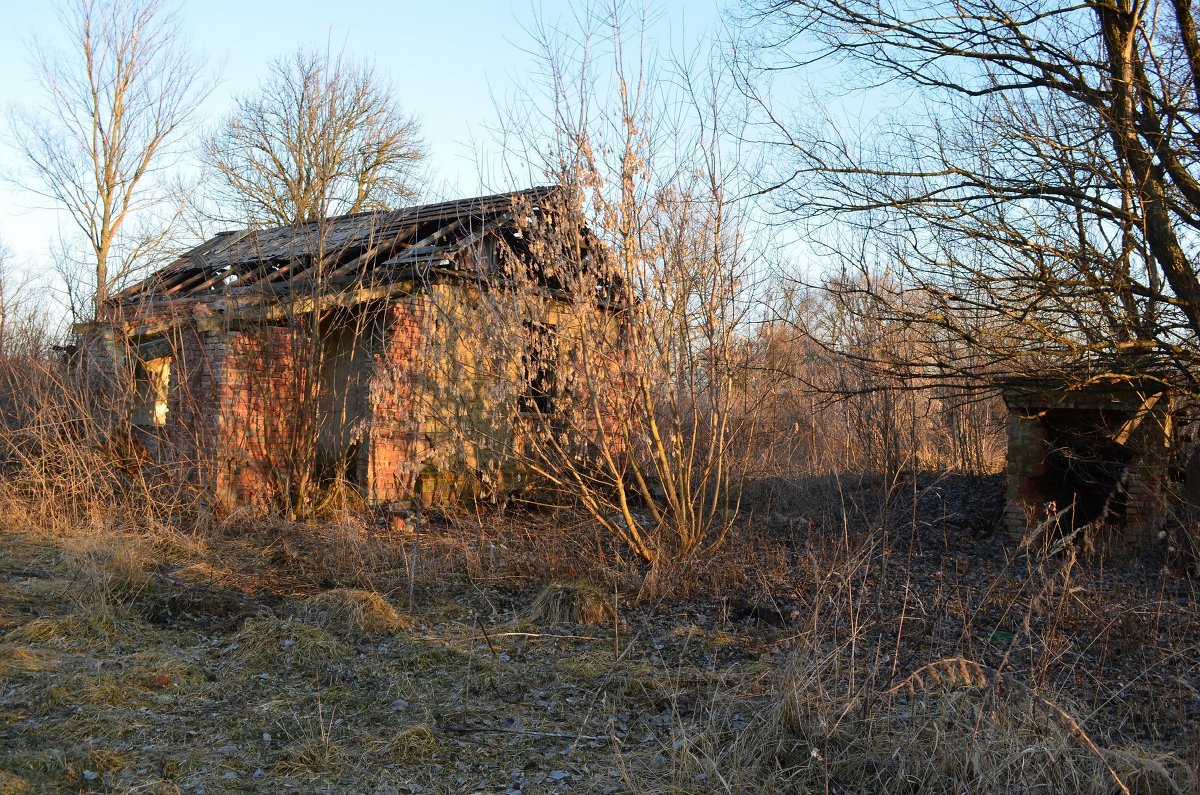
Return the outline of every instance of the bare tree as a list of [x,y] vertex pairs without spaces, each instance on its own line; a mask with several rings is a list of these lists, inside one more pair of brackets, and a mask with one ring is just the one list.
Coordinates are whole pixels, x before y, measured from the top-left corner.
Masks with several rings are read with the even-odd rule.
[[415,117],[407,116],[370,66],[310,49],[300,49],[292,57],[276,59],[258,94],[238,99],[236,109],[204,143],[204,160],[216,175],[213,198],[227,215],[259,225],[282,225],[314,220],[337,214],[387,208],[416,195],[415,172],[426,155]]
[[[861,245],[824,238],[857,276],[854,304],[887,314],[922,336],[928,356],[917,362],[889,362],[974,382],[1004,371],[1055,372],[1077,381],[1157,377],[1194,387],[1200,355],[1200,284],[1194,266],[1200,222],[1200,46],[1188,2],[974,0],[927,4],[791,0],[750,3],[758,46],[755,78],[815,65],[824,76],[838,75],[882,105],[901,95],[911,100],[860,136],[835,107],[823,124],[810,113],[793,118],[768,100],[762,84],[748,86],[760,100],[782,167],[762,184],[791,215],[821,223],[836,217]],[[876,275],[886,271],[896,278],[895,289],[882,289]]]
[[173,146],[178,143],[195,111],[211,89],[198,60],[184,47],[175,17],[163,0],[70,0],[60,7],[60,21],[69,38],[65,50],[41,43],[34,50],[38,80],[45,96],[40,108],[31,111],[16,109],[9,115],[18,148],[32,169],[24,185],[63,209],[87,239],[89,271],[94,268],[93,316],[100,319],[110,292],[156,255],[171,229],[171,215],[150,219],[149,212],[165,207],[168,199],[161,176],[175,161]]

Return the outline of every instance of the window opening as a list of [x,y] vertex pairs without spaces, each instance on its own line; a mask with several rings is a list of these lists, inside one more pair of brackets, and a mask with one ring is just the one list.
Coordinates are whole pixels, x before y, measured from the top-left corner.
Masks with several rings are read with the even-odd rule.
[[133,424],[149,427],[162,427],[166,425],[169,410],[168,400],[171,372],[171,357],[164,357],[141,362],[138,366],[136,381],[137,403],[133,416]]

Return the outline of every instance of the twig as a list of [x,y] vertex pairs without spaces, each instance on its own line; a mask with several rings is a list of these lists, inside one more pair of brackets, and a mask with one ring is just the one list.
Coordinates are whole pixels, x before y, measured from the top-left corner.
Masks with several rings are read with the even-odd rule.
[[499,656],[489,637],[478,614],[476,614],[476,624],[480,629],[490,651],[494,657]]
[[[602,641],[606,639],[599,636],[587,636],[546,633],[540,633],[511,631],[499,633],[486,633],[480,636],[472,635],[464,639],[466,643],[480,640],[495,639],[510,637],[520,637],[534,639]],[[414,639],[429,642],[446,642],[446,638],[441,636],[426,635]]]
[[497,638],[510,637],[521,637],[537,639],[569,639],[592,640],[604,640],[604,637],[594,636],[567,635],[550,633],[537,633],[512,631],[501,633],[493,633],[491,637]]

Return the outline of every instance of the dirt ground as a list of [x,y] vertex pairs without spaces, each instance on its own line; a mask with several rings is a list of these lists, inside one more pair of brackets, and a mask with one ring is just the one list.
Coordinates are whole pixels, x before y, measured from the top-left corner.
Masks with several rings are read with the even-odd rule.
[[[646,573],[610,554],[591,558],[586,534],[567,532],[583,546],[549,553],[551,529],[515,526],[512,520],[433,526],[396,536],[362,526],[231,528],[197,534],[124,528],[65,537],[12,527],[0,534],[0,792],[287,792],[385,793],[1026,791],[1033,781],[1058,792],[1192,792],[1200,753],[1200,619],[1193,582],[1166,572],[1159,559],[1039,560],[968,522],[919,523],[887,533],[831,524],[825,516],[797,516],[726,550],[705,569],[658,573],[657,589],[646,588]],[[588,614],[547,614],[537,595],[549,578],[604,605]],[[576,575],[596,584],[576,590]]]

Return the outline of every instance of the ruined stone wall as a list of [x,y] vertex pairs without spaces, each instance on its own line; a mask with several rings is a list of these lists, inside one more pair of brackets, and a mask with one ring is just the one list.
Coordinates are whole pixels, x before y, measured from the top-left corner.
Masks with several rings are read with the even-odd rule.
[[[628,397],[617,385],[626,359],[615,317],[594,307],[566,303],[535,290],[520,292],[484,289],[471,284],[443,283],[431,287],[428,308],[434,318],[425,325],[427,357],[420,396],[423,403],[421,465],[417,487],[425,501],[487,495],[519,487],[533,476],[532,462],[544,467],[556,456],[569,456],[599,436],[597,416],[611,434],[628,414],[617,405]],[[550,391],[539,399],[531,381],[531,356],[547,366]]]
[[[139,426],[139,434],[156,459],[186,481],[214,495],[218,509],[261,508],[278,503],[299,472],[313,473],[314,442],[321,438],[320,413],[327,406],[311,397],[317,393],[305,366],[311,342],[302,331],[283,325],[258,325],[232,330],[215,323],[199,324],[188,319],[154,343],[172,362],[165,423],[160,427]],[[371,360],[364,355],[361,365],[367,372],[367,406],[362,409],[363,442],[358,448],[355,470],[349,473],[363,484],[371,501],[386,502],[407,498],[412,489],[420,440],[414,407],[414,362],[418,362],[423,316],[420,298],[403,299],[386,308],[387,341]]]
[[[1123,394],[1119,398],[1101,390],[1063,397],[1048,408],[1046,403],[1017,402],[1010,410],[1008,441],[1008,489],[1004,520],[1005,530],[1017,540],[1050,516],[1047,501],[1053,499],[1047,487],[1048,474],[1047,457],[1052,444],[1051,431],[1045,418],[1048,411],[1055,411],[1060,416],[1075,414],[1084,425],[1094,417],[1094,435],[1111,438],[1121,435],[1122,426],[1129,421],[1132,429],[1120,443],[1130,459],[1123,465],[1112,464],[1120,472],[1112,504],[1118,511],[1101,543],[1129,547],[1142,547],[1154,542],[1167,517],[1172,436],[1171,427],[1172,410],[1169,399],[1164,398],[1149,408],[1143,408],[1137,396]],[[1101,418],[1102,412],[1112,412],[1116,418],[1106,421]],[[1063,509],[1068,505],[1055,503],[1054,509]]]
[[248,331],[200,330],[194,323],[171,330],[169,336],[172,365],[166,421],[162,427],[143,429],[143,433],[158,437],[157,460],[175,470],[182,478],[212,493],[220,510],[228,511],[238,507],[263,507],[277,499],[286,482],[288,456],[294,453],[299,383],[294,362],[294,346],[289,328],[263,327]]

